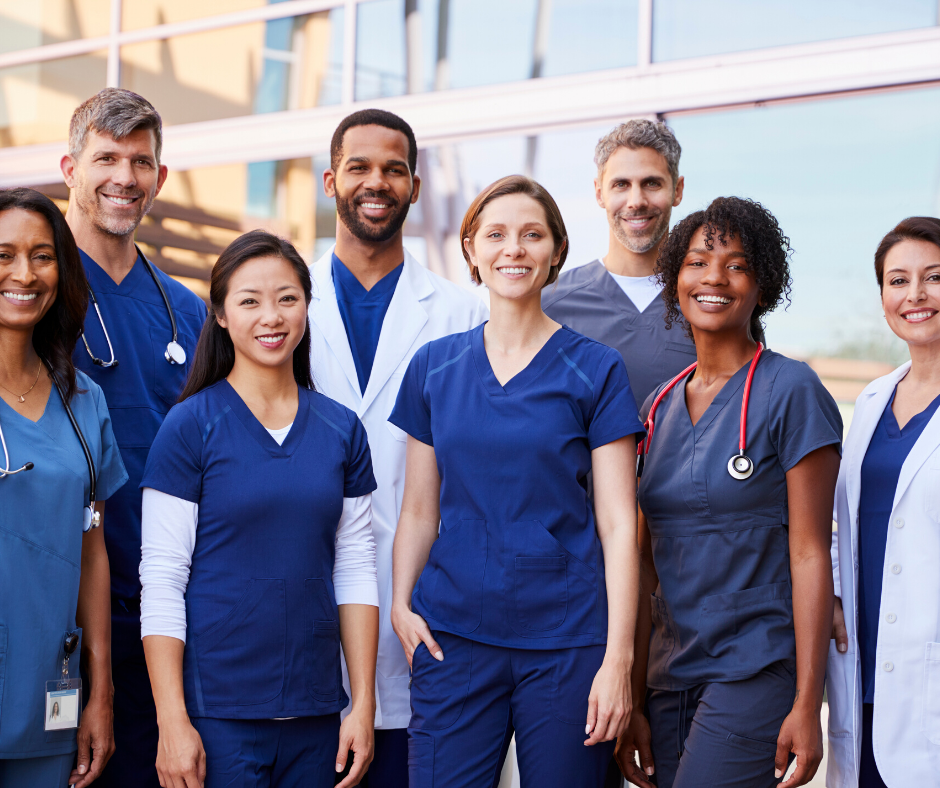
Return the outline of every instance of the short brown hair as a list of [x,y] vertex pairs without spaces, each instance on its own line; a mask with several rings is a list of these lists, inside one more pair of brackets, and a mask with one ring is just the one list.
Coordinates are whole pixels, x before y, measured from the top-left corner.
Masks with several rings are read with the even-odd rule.
[[940,219],[933,217],[909,217],[903,220],[884,237],[877,248],[874,259],[875,274],[879,285],[879,289],[883,291],[885,259],[890,249],[902,241],[909,240],[924,241],[935,245],[940,249]]
[[522,175],[510,175],[502,178],[489,185],[476,197],[463,218],[460,234],[462,253],[468,265],[472,281],[478,285],[482,283],[477,266],[474,266],[464,245],[465,238],[471,241],[479,227],[481,213],[488,204],[499,197],[515,194],[524,194],[539,203],[545,211],[546,220],[553,237],[555,250],[561,249],[559,262],[550,268],[548,277],[543,287],[556,281],[568,254],[568,237],[563,219],[556,203],[547,190],[537,182]]
[[162,120],[160,115],[146,99],[129,90],[111,87],[104,89],[81,104],[72,115],[69,133],[69,154],[74,158],[79,158],[85,147],[89,131],[107,134],[118,142],[139,129],[154,131],[154,152],[156,161],[159,166],[162,150]]

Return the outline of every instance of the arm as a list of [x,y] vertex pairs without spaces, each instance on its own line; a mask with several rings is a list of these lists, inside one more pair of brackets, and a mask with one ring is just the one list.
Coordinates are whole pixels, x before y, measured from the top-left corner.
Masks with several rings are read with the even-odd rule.
[[[646,681],[649,659],[649,649],[652,627],[650,596],[654,594],[659,583],[653,557],[651,541],[647,520],[642,510],[638,508],[639,584],[639,594],[632,679],[632,696],[641,706],[646,696]],[[652,784],[644,778],[655,773],[651,747],[651,734],[648,721],[642,713],[634,713],[628,727],[618,741],[615,756],[622,773],[632,783],[643,788],[652,788]],[[635,753],[639,754],[641,769],[636,766]]]
[[836,446],[829,445],[809,453],[786,473],[789,508],[789,539],[796,649],[797,686],[793,709],[782,724],[777,743],[775,776],[779,779],[786,771],[788,753],[795,753],[797,766],[792,776],[780,785],[790,788],[806,784],[815,774],[823,755],[822,733],[820,718],[828,647],[833,619],[833,580],[830,550],[833,499],[840,459]]
[[638,558],[636,524],[636,479],[635,472],[636,442],[634,436],[628,436],[592,450],[592,462],[597,533],[603,550],[608,600],[608,639],[604,661],[594,680],[589,698],[586,732],[589,736],[585,744],[590,745],[614,739],[623,732],[631,716],[630,676],[634,658],[634,644],[638,591]]
[[[111,638],[110,577],[109,562],[104,542],[103,527],[90,529],[82,538],[81,569],[76,621],[83,631],[83,653],[90,681],[90,692],[78,733],[78,750],[77,767],[69,778],[80,788],[84,788],[97,778],[114,751],[113,726],[113,687],[111,669]],[[98,501],[94,508],[103,515],[105,506],[104,501]]]
[[413,654],[419,643],[424,642],[431,654],[440,661],[444,658],[441,648],[433,638],[426,621],[411,610],[411,595],[428,558],[432,546],[438,535],[440,519],[440,481],[434,449],[409,435],[407,442],[405,487],[401,511],[393,548],[393,594],[391,614],[392,625],[403,646],[410,666]]

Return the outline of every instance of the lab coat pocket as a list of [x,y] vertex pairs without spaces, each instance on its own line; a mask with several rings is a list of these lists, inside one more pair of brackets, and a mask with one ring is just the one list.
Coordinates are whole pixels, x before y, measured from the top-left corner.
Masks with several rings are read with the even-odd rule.
[[415,594],[418,608],[455,633],[469,633],[478,628],[482,620],[482,599],[484,572],[487,553],[487,529],[485,520],[460,520],[457,524],[442,531],[432,547],[426,567],[421,576]]
[[193,637],[203,702],[205,706],[244,706],[268,703],[282,692],[285,670],[286,618],[285,581],[281,579],[251,579],[241,597],[224,617],[206,631]]
[[517,556],[515,560],[514,592],[517,617],[520,625],[523,629],[535,632],[545,632],[556,629],[562,625],[566,616],[568,599],[567,576],[567,559],[563,556]]
[[827,697],[829,706],[828,725],[829,736],[833,738],[843,738],[852,736],[855,716],[854,710],[855,674],[856,656],[853,649],[841,654],[837,649],[835,640],[831,640],[829,647],[826,678]]
[[940,746],[940,643],[929,641],[926,645],[924,684],[924,701],[922,729],[929,741]]
[[340,643],[338,615],[324,579],[305,579],[305,648],[304,657],[308,691],[311,695],[320,700],[330,700],[337,696],[341,682]]

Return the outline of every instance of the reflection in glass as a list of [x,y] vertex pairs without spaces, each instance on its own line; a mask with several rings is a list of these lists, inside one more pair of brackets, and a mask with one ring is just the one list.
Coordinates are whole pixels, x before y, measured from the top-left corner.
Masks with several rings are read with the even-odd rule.
[[71,115],[79,104],[106,86],[107,52],[101,51],[93,54],[8,68],[0,70],[0,147],[27,145],[67,139]]
[[[122,4],[122,30],[133,30],[162,24],[181,22],[212,16],[262,7],[267,4],[266,0],[192,0],[126,0]],[[108,0],[104,0],[105,5],[109,5]]]
[[109,31],[110,0],[42,0],[0,0],[0,53],[15,51],[78,39],[106,35]]
[[654,0],[653,29],[653,60],[662,61],[785,45],[926,27],[938,24],[938,3],[934,0],[820,0],[788,0],[784,2],[756,2],[752,0],[717,0],[705,3],[700,0]]

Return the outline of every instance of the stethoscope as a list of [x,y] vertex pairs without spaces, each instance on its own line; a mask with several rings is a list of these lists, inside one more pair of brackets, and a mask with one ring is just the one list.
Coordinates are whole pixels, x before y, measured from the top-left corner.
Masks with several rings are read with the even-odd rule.
[[[750,364],[745,383],[740,417],[739,453],[730,458],[727,466],[729,474],[735,479],[742,480],[749,478],[752,474],[754,469],[753,461],[745,455],[747,415],[748,401],[755,369],[764,348],[763,343],[758,342],[757,350]],[[641,473],[653,434],[655,413],[661,401],[674,387],[697,367],[697,360],[671,380],[654,400],[644,426],[647,434],[638,447],[638,477]]]
[[[175,314],[165,290],[152,265],[135,243],[135,248],[162,296],[170,320],[172,332],[172,340],[166,345],[165,360],[172,365],[181,365],[185,363],[187,357],[184,349],[178,342],[178,332]],[[108,345],[111,358],[109,362],[94,356],[86,337],[82,333],[82,339],[89,355],[95,365],[106,368],[114,367],[118,365],[110,338],[101,313],[94,291],[89,287],[92,302]]]
[[[46,367],[63,404],[69,420],[81,445],[88,467],[89,477],[90,503],[83,510],[83,533],[100,526],[100,513],[95,511],[96,495],[96,475],[94,463],[90,450],[72,410],[59,380],[49,364],[43,358],[43,363]],[[17,470],[11,470],[8,450],[3,433],[0,426],[0,441],[5,459],[4,468],[0,470],[0,479],[33,469],[35,463],[27,462]]]

